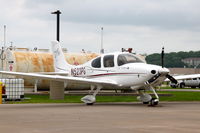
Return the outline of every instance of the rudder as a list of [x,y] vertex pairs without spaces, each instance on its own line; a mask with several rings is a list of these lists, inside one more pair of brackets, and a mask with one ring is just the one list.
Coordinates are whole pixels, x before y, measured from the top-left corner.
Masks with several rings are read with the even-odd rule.
[[71,67],[73,66],[71,65],[66,62],[64,54],[60,45],[58,41],[53,41],[51,42],[52,44],[52,50],[53,56],[54,66],[55,72],[67,72],[65,71],[69,72]]

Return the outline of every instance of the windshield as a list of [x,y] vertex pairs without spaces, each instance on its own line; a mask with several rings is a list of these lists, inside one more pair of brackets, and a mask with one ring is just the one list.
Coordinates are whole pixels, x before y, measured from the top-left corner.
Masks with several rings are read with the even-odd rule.
[[119,55],[117,60],[118,66],[119,66],[129,63],[142,63],[144,62],[137,57],[133,55],[129,54],[122,54],[120,55]]
[[101,57],[99,57],[95,59],[92,61],[92,67],[97,68],[101,68]]

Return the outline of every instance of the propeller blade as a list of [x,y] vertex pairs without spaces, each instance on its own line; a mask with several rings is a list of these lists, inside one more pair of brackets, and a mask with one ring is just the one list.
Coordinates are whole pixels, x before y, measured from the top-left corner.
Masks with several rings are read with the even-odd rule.
[[163,69],[164,66],[164,47],[162,48],[161,57],[161,65]]
[[148,80],[148,84],[150,84],[156,80],[158,78],[160,78],[158,77],[162,74],[159,73],[157,74]]
[[168,74],[165,76],[173,83],[177,84],[178,82],[174,77]]

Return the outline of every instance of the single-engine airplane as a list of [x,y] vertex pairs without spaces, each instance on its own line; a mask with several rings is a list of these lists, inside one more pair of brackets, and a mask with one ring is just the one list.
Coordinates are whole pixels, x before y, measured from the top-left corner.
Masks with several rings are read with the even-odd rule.
[[[169,75],[169,70],[161,66],[153,65],[144,63],[142,60],[133,54],[126,52],[118,52],[103,54],[89,61],[84,64],[76,66],[68,64],[65,59],[60,45],[58,41],[52,41],[52,49],[54,61],[55,75],[51,75],[34,73],[12,72],[6,71],[0,71],[0,73],[4,74],[41,79],[60,81],[66,82],[68,87],[70,88],[70,85],[77,86],[77,87],[81,86],[91,89],[92,95],[87,95],[80,99],[86,104],[90,105],[96,102],[96,96],[102,88],[113,88],[122,90],[123,89],[131,89],[136,90],[140,95],[136,98],[145,104],[157,105],[159,101],[159,98],[154,88],[154,87],[160,85],[167,77],[171,82],[178,83],[173,77]],[[152,96],[144,92],[147,90],[151,90],[154,94],[156,98],[152,98]],[[67,74],[68,76],[64,75],[63,74]],[[164,51],[161,53],[164,54]]]

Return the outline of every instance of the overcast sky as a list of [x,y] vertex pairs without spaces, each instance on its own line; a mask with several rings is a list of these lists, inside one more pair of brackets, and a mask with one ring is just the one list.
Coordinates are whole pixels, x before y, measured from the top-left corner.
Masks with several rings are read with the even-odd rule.
[[32,48],[36,47],[41,48],[50,48],[50,41],[56,39],[56,15],[52,15],[51,12],[59,9],[62,12],[61,17],[61,36],[60,38],[62,46],[67,48],[71,52],[79,52],[83,48],[87,51],[100,52],[101,36],[101,27],[104,27],[104,48],[106,52],[120,51],[122,47],[127,48],[131,47],[138,53],[148,53],[148,54],[161,51],[162,46],[164,46],[166,52],[181,51],[200,50],[200,0],[0,0],[0,43],[3,47],[3,26],[7,25],[7,37],[6,41],[8,46],[12,41],[14,46]]

